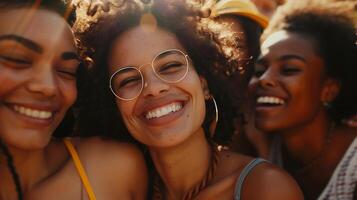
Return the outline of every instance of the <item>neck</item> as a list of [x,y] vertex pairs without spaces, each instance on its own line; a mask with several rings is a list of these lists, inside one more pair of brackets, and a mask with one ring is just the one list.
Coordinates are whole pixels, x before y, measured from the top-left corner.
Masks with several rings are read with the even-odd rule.
[[166,192],[169,199],[182,199],[188,191],[201,182],[204,178],[210,165],[211,157],[211,148],[205,136],[203,129],[201,128],[198,132],[194,134],[184,142],[181,144],[173,147],[163,148],[150,148],[150,153],[158,173],[165,186]]
[[[13,166],[14,166],[20,181],[22,192],[23,194],[30,189],[39,179],[39,177],[43,176],[46,163],[45,154],[43,150],[31,151],[27,150],[23,150],[8,146],[9,153],[12,157],[13,161]],[[0,154],[0,172],[1,182],[0,199],[17,199],[17,193],[15,189],[15,183],[12,175],[9,169],[6,157],[2,151]]]
[[320,114],[308,123],[289,129],[281,131],[279,134],[283,136],[283,143],[288,155],[288,157],[296,163],[300,163],[301,165],[305,165],[309,163],[318,157],[324,149],[330,133],[331,123],[327,116],[326,112],[320,112]]

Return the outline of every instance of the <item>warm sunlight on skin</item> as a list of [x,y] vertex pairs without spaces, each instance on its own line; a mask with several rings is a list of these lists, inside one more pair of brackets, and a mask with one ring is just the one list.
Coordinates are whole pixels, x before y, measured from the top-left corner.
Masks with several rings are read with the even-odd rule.
[[[283,40],[289,37],[288,32],[284,31],[279,31],[273,34],[269,37],[269,40],[265,40],[262,45],[261,48],[262,46],[261,50],[263,51],[267,51],[270,49],[265,47],[270,46],[280,40]],[[266,54],[264,53],[262,52],[262,54]]]
[[270,46],[275,43],[277,43],[277,41],[283,40],[287,38],[288,38],[288,33],[285,31],[279,31],[273,34],[269,37],[269,40],[266,40],[262,43],[261,48],[261,54],[263,55],[267,55],[269,53],[270,49],[271,48],[265,48],[269,46]]
[[155,31],[157,28],[157,21],[155,17],[155,16],[150,13],[148,13],[144,14],[141,18],[140,22],[140,26],[146,31],[151,32],[155,32]]
[[[22,149],[41,148],[47,145],[51,137],[51,134],[56,128],[63,118],[68,109],[75,101],[77,94],[75,77],[75,73],[79,62],[77,57],[73,35],[69,26],[62,18],[62,17],[47,10],[38,10],[34,13],[32,8],[19,8],[17,9],[1,10],[0,15],[1,20],[0,25],[0,83],[0,125],[1,139],[8,144]],[[27,19],[28,23],[20,26],[24,16],[28,16],[28,12],[33,12],[31,18]],[[40,112],[43,116],[38,116]]]

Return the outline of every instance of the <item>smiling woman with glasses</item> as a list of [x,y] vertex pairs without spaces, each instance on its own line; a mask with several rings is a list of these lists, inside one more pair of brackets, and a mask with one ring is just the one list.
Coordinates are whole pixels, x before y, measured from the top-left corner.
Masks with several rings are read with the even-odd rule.
[[[240,72],[244,55],[237,46],[237,35],[229,30],[229,26],[200,16],[198,10],[190,10],[203,5],[191,5],[189,1],[163,0],[156,0],[148,4],[137,1],[129,1],[120,9],[112,10],[112,15],[98,15],[97,23],[83,23],[88,16],[79,16],[75,29],[81,40],[82,49],[90,50],[85,52],[93,58],[94,63],[90,74],[88,92],[84,97],[79,116],[79,129],[81,134],[94,133],[114,137],[127,130],[126,134],[132,136],[142,147],[147,156],[151,175],[151,193],[148,199],[220,199],[224,200],[255,199],[288,199],[293,200],[302,199],[300,192],[293,180],[277,168],[260,159],[254,159],[230,152],[218,146],[227,142],[232,134],[236,108],[232,106],[223,79],[218,78],[217,74],[227,77]],[[149,16],[151,20],[145,20]],[[80,26],[84,24],[84,29]]]

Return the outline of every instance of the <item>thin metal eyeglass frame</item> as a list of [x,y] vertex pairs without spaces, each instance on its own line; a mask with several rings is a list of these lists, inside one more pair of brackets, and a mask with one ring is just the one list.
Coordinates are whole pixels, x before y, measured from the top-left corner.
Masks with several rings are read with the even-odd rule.
[[[156,55],[155,56],[151,62],[151,66],[151,68],[153,71],[156,77],[165,82],[166,83],[172,84],[177,83],[181,81],[187,76],[189,67],[189,59],[188,61],[189,56],[182,51],[178,49],[170,49],[160,52]],[[114,72],[111,76],[109,80],[109,87],[111,91],[114,95],[117,98],[121,100],[128,101],[132,100],[136,98],[141,94],[145,84],[144,79],[144,77],[141,71],[141,68],[149,64],[150,64],[150,63],[146,63],[148,64],[144,64],[137,68],[133,67],[127,67],[121,68]],[[185,73],[181,78],[176,81],[169,81],[164,79],[158,74],[154,68],[154,62],[157,58],[158,57],[163,54],[169,52],[169,51],[173,51],[181,53],[183,55],[184,55],[186,62],[187,65]],[[132,98],[124,98],[119,96],[115,93],[113,88],[112,85],[112,81],[115,75],[121,71],[127,69],[133,69],[138,71],[141,77],[141,79],[142,83],[141,88],[137,95]]]

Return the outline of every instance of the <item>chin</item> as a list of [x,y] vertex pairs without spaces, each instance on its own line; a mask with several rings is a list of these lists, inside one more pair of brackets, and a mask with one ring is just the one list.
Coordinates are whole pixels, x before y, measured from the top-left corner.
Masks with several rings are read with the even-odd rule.
[[150,134],[152,135],[145,139],[141,139],[141,141],[140,142],[148,146],[162,148],[174,147],[179,145],[183,143],[189,139],[190,135],[185,134],[181,134],[184,132],[168,131],[164,131],[159,133],[158,132],[152,133]]
[[275,124],[271,122],[264,120],[258,120],[256,119],[255,125],[257,129],[265,133],[273,133],[279,130],[279,126],[278,126]]
[[31,141],[31,143],[28,141],[21,142],[21,143],[16,146],[17,148],[30,151],[34,150],[39,150],[43,149],[49,144],[50,140],[51,139],[35,139]]
[[3,140],[5,144],[14,148],[28,151],[44,149],[49,143],[52,135],[48,135],[42,132],[27,132],[21,135],[17,135],[14,137],[7,137],[3,138]]

